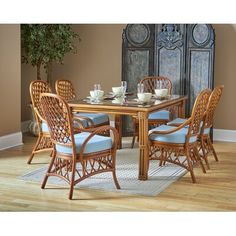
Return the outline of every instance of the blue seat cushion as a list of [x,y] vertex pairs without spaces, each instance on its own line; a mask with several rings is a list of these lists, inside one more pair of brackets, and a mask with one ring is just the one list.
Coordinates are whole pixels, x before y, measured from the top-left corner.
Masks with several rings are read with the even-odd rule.
[[42,123],[41,127],[43,132],[48,133],[49,133],[49,131],[48,126],[46,122],[42,122]]
[[155,112],[154,112],[150,114],[149,115],[148,119],[151,120],[169,120],[170,118],[170,112],[167,110],[163,110]]
[[[96,135],[92,137],[86,145],[85,150],[84,148],[84,153],[89,154],[87,153],[97,152],[112,148],[112,141],[111,137],[107,137],[98,135]],[[74,135],[76,148],[76,153],[78,154],[80,151],[81,147],[85,140],[91,133],[87,132],[84,132]],[[56,149],[58,152],[68,154],[72,154],[72,148],[67,146],[56,144]]]
[[[91,119],[95,125],[103,124],[104,123],[109,122],[109,116],[107,114],[99,113],[88,113],[78,112],[80,113],[76,113],[74,114],[75,118],[77,116],[83,116],[87,117]],[[89,125],[87,121],[81,119],[84,124],[85,122],[85,127],[87,127]]]
[[209,134],[210,132],[210,128],[205,128],[204,130],[204,134]]
[[[168,134],[151,134],[149,137],[150,140],[155,141],[170,143],[182,144],[186,142],[186,138],[188,131],[188,129],[187,128],[183,128],[175,132]],[[162,125],[160,126],[155,128],[150,131],[166,131],[174,129],[176,127],[166,125]],[[194,136],[190,138],[190,143],[196,142],[197,138],[198,137]]]

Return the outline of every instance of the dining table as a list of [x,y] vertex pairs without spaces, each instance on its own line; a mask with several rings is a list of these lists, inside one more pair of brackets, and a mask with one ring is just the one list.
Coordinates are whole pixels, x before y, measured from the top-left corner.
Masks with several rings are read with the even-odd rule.
[[150,113],[160,110],[174,107],[178,114],[178,117],[183,118],[185,117],[185,104],[188,96],[180,95],[169,95],[164,98],[152,98],[150,102],[146,103],[140,102],[135,98],[129,97],[120,102],[110,98],[109,96],[101,101],[95,102],[88,98],[82,99],[78,99],[68,102],[73,112],[105,113],[108,114],[113,115],[115,119],[115,126],[118,131],[119,135],[119,147],[122,148],[122,115],[128,115],[138,119],[139,123],[139,161],[138,180],[147,180],[148,178],[149,149],[148,140],[148,133],[149,129],[148,124],[148,117]]

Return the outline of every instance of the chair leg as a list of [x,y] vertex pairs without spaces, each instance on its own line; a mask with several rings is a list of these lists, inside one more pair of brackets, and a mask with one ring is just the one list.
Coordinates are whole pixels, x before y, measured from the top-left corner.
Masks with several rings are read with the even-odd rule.
[[114,182],[117,189],[120,189],[120,186],[116,175],[115,168],[112,172]]
[[74,187],[75,172],[76,167],[76,163],[73,159],[72,163],[73,161],[72,166],[71,180],[70,184],[69,199],[72,200]]
[[198,152],[197,147],[194,147],[193,152],[194,150],[194,156],[195,154],[198,164],[199,162],[202,169],[203,173],[206,173],[206,171],[201,159],[201,158]]
[[133,136],[131,146],[131,148],[134,148],[135,139],[136,137],[136,133],[134,131]]
[[200,144],[202,150],[203,156],[203,158],[205,162],[208,169],[210,169],[210,166],[208,160],[208,155],[205,150],[205,145],[204,144],[205,140],[201,137]]
[[137,136],[137,141],[139,141],[138,138],[138,126],[134,120],[134,128],[132,141],[131,146],[131,148],[134,148],[135,139]]
[[31,164],[31,162],[35,154],[35,152],[38,148],[39,144],[40,145],[42,138],[43,138],[41,134],[39,134],[38,138],[35,145],[29,158],[27,162],[27,164]]
[[211,150],[213,153],[214,157],[217,162],[219,161],[216,153],[213,145],[211,141],[209,136],[208,136],[207,140],[209,147],[210,145]]
[[45,187],[49,176],[48,175],[51,171],[51,170],[56,158],[56,153],[54,150],[53,153],[52,158],[47,171],[43,181],[41,185],[41,188],[44,189]]
[[193,171],[193,168],[190,157],[189,149],[187,149],[186,153],[186,157],[188,165],[188,169],[191,175],[192,182],[195,183],[196,183],[196,179]]
[[164,161],[165,164],[164,151],[164,150],[165,149],[161,148],[160,153],[161,151],[160,158],[159,166],[162,166]]

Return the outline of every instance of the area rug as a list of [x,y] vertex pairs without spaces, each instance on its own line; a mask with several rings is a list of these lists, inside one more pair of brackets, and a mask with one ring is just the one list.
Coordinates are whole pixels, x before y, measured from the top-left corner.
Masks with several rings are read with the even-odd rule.
[[[170,185],[177,180],[187,172],[184,168],[171,164],[166,163],[166,165],[160,168],[158,161],[151,161],[149,169],[148,176],[149,176],[147,181],[142,181],[138,180],[138,171],[139,153],[139,149],[133,149],[125,148],[121,150],[118,150],[117,155],[116,172],[117,176],[121,189],[117,190],[115,187],[111,173],[103,173],[86,179],[75,186],[75,188],[92,189],[130,194],[146,196],[155,196],[164,190]],[[45,167],[35,170],[20,177],[23,181],[30,181],[37,182],[41,183],[46,171],[47,167],[46,165]],[[57,186],[67,186],[69,189],[69,185],[64,181],[56,177],[49,177],[46,187],[50,185]]]

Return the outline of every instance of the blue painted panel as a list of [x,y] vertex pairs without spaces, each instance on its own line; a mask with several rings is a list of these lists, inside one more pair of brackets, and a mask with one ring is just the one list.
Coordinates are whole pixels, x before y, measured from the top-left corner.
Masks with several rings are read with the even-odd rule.
[[[127,55],[127,60],[126,60],[128,65],[126,73],[127,83],[127,87],[129,92],[133,92],[136,93],[137,91],[137,85],[140,81],[140,80],[149,75],[148,70],[149,72],[149,51],[147,50],[138,50],[132,51],[134,50],[128,50]],[[133,132],[133,123],[131,117],[127,116],[126,115],[123,122],[125,125],[126,132]]]
[[136,92],[137,85],[141,79],[142,79],[146,76],[148,76],[149,64],[149,51],[147,50],[140,50],[131,51],[133,50],[128,50],[127,57],[127,62],[129,66],[127,69],[127,73],[128,89],[129,92]]
[[190,69],[191,67],[190,76],[190,93],[189,91],[190,97],[190,106],[192,109],[195,99],[200,91],[204,89],[209,87],[209,73],[211,68],[210,61],[210,51],[202,51],[192,50],[190,53],[190,60],[191,64]]
[[181,68],[181,52],[179,48],[171,49],[161,48],[159,51],[159,60],[157,66],[158,68],[159,66],[159,75],[162,76],[168,77],[172,82],[173,86],[172,90],[172,94],[180,94],[180,88]]

